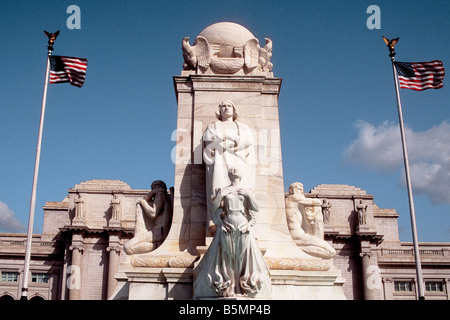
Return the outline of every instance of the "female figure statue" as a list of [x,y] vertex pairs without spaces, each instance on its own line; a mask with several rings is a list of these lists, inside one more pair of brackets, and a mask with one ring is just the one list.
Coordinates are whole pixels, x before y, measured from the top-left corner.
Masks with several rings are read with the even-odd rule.
[[194,298],[218,296],[222,297],[245,296],[253,297],[260,293],[266,297],[270,297],[271,288],[268,268],[253,236],[251,230],[256,221],[254,212],[258,211],[258,206],[251,192],[240,186],[241,174],[237,168],[230,168],[229,173],[229,178],[231,182],[227,187],[217,189],[212,201],[213,214],[212,218],[217,228],[210,246],[194,271]]
[[203,140],[204,146],[203,157],[206,167],[206,181],[208,216],[208,222],[210,227],[215,231],[211,219],[213,211],[209,202],[215,190],[228,186],[230,182],[228,175],[229,169],[233,167],[245,173],[245,177],[241,180],[241,185],[249,190],[254,190],[254,180],[255,176],[254,161],[254,152],[253,135],[249,127],[241,122],[237,121],[238,115],[236,108],[232,101],[226,100],[219,104],[216,114],[217,120],[208,125],[203,135]]

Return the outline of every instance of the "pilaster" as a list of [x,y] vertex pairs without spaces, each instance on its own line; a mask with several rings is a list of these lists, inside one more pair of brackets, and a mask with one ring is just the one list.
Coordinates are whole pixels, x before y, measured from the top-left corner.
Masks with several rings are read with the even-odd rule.
[[81,274],[82,254],[85,248],[80,242],[76,244],[72,244],[69,248],[72,252],[72,259],[70,269],[70,274],[69,279],[67,284],[69,289],[69,300],[81,300]]
[[372,250],[370,245],[370,241],[360,240],[360,251],[359,255],[361,258],[361,269],[364,300],[379,300],[381,297],[382,283],[379,269],[377,259],[377,255]]

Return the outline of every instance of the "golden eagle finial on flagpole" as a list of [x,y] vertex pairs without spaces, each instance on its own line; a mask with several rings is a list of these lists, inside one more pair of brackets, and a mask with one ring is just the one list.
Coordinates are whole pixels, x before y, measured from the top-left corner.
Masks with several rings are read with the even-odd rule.
[[53,49],[53,45],[56,39],[59,34],[60,31],[59,30],[54,33],[51,33],[44,30],[45,35],[47,36],[49,40],[48,41],[48,47],[47,47],[49,51],[52,51]]
[[396,53],[394,52],[395,50],[395,44],[398,42],[399,38],[397,38],[390,40],[383,36],[382,37],[383,39],[390,52],[389,56],[392,58],[394,57]]

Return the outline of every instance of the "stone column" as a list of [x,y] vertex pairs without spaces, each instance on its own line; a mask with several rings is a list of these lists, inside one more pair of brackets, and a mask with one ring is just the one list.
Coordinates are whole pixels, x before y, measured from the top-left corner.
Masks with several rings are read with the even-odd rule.
[[69,294],[69,300],[81,300],[81,261],[82,253],[84,248],[79,245],[72,245],[68,248],[72,251],[72,261],[70,267],[69,265],[70,271],[70,275],[67,282],[67,285],[70,291]]
[[384,277],[382,279],[384,294],[384,300],[393,300],[394,284],[392,279]]
[[444,279],[444,287],[445,285],[444,289],[447,293],[447,300],[450,300],[450,295],[449,288],[450,290],[449,285],[449,281],[450,279]]
[[[24,278],[24,268],[23,266],[19,268],[18,273],[18,279],[17,296],[19,299],[22,295],[23,284]],[[26,290],[28,291],[28,285]],[[31,279],[31,277],[28,278]],[[30,272],[31,274],[31,271]]]
[[109,251],[109,261],[108,272],[107,293],[107,298],[109,299],[115,291],[117,285],[117,281],[115,278],[115,274],[117,273],[119,264],[120,252],[121,251],[119,245],[112,245],[107,248],[107,251]]
[[60,289],[58,283],[59,278],[60,274],[58,270],[53,270],[53,271],[49,273],[48,286],[48,292],[47,299],[50,300],[57,300],[61,299],[60,294]]
[[362,258],[362,275],[364,296],[364,300],[377,300],[376,294],[377,290],[379,291],[381,283],[380,282],[380,278],[377,265],[372,265],[370,260],[373,255],[370,251],[365,251],[360,253],[360,257]]

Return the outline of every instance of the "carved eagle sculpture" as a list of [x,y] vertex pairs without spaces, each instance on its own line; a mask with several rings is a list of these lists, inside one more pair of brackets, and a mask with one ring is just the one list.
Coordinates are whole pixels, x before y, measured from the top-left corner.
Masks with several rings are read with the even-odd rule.
[[263,71],[271,71],[273,66],[271,62],[272,52],[272,43],[271,39],[265,38],[266,45],[262,49],[260,46],[258,40],[254,38],[247,41],[244,47],[244,51],[245,65],[246,69],[250,72],[256,68]]
[[207,39],[201,36],[198,36],[195,41],[194,45],[191,46],[189,42],[189,37],[184,37],[182,41],[182,48],[184,61],[183,68],[185,70],[197,70],[197,67],[200,67],[206,70],[209,66],[210,62],[210,48]]
[[262,69],[262,71],[271,71],[273,67],[273,64],[271,63],[272,53],[272,40],[269,38],[265,38],[266,45],[262,48],[259,49],[259,58],[258,60],[260,65]]
[[48,41],[48,50],[51,51],[53,50],[53,45],[56,39],[59,34],[60,31],[59,30],[54,33],[51,33],[44,30],[45,35],[47,36],[49,40]]
[[399,38],[397,38],[390,40],[383,36],[382,37],[383,39],[390,52],[390,56],[393,57],[395,54],[395,44],[398,42]]

